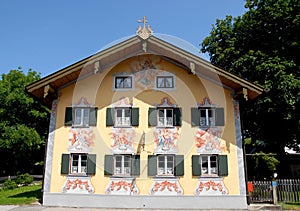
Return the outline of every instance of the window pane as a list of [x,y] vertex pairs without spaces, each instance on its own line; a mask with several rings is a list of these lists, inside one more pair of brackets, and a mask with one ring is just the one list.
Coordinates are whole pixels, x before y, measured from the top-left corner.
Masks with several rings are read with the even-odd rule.
[[124,110],[125,116],[126,117],[130,117],[131,115],[130,109],[124,109],[125,111]]
[[116,109],[116,116],[118,117],[122,117],[122,109]]
[[157,87],[160,88],[164,88],[164,78],[158,77],[157,78]]
[[84,112],[83,117],[83,124],[84,126],[88,126],[89,124],[89,117],[90,109],[83,109]]
[[173,77],[167,77],[165,81],[166,82],[166,86],[164,87],[168,88],[172,88],[173,86]]
[[121,78],[116,78],[115,84],[115,88],[122,88],[123,86],[123,79]]
[[81,125],[81,109],[75,109],[75,119],[74,124],[77,125]]
[[202,174],[208,174],[209,173],[208,170],[208,164],[209,166],[208,161],[208,156],[202,156],[201,159],[201,166],[202,170],[201,168]]

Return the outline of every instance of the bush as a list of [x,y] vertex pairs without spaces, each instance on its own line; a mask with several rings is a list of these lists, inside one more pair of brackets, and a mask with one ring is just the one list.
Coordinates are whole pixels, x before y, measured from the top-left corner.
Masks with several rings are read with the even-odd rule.
[[22,185],[28,186],[28,185],[32,183],[34,179],[27,173],[18,175],[17,176],[16,180],[15,180],[17,184]]
[[18,186],[16,182],[13,180],[9,179],[5,181],[3,185],[3,189],[5,190],[17,188]]

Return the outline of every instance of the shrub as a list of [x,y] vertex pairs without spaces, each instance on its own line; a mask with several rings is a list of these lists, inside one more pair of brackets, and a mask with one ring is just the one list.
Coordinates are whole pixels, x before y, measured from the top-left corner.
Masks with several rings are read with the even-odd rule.
[[17,176],[16,180],[15,180],[17,184],[21,185],[25,185],[26,186],[32,183],[34,179],[27,173],[18,175]]
[[8,179],[4,182],[3,187],[4,190],[17,188],[19,186],[17,184],[14,180]]

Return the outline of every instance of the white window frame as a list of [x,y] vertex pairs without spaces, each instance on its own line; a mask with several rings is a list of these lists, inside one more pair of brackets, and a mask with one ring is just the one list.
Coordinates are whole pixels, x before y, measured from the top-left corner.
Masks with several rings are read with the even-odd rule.
[[[115,122],[114,126],[117,127],[130,127],[131,125],[131,120],[132,112],[131,107],[115,107],[114,110],[115,113],[114,114],[115,121],[113,122]],[[130,111],[129,112],[129,117],[124,116],[126,115],[126,110]],[[119,111],[123,112],[121,113],[121,117],[118,117],[118,111]]]
[[[72,156],[71,157],[70,161],[71,163],[70,167],[71,165],[70,173],[73,174],[77,174],[86,175],[87,169],[87,154],[83,154],[74,153],[70,155]],[[74,160],[74,156],[78,156],[77,165],[74,165],[74,162],[77,160]],[[85,165],[83,165],[84,163],[85,161]],[[85,155],[85,160],[84,158]]]
[[215,115],[216,111],[215,110],[217,109],[210,107],[200,107],[200,126],[204,127],[207,126],[215,126],[216,120]]
[[[200,159],[201,175],[205,177],[206,176],[218,176],[218,156],[216,155],[211,154],[209,155],[200,155]],[[207,163],[207,168],[206,165],[204,167],[204,158]]]
[[[175,174],[175,167],[174,169],[175,161],[175,156],[173,155],[158,155],[157,158],[157,176],[174,176]],[[169,164],[173,165],[170,168]],[[171,158],[170,160],[167,158]],[[159,159],[162,158],[162,160]]]
[[[130,176],[131,174],[131,159],[132,159],[130,155],[115,155],[114,158],[114,176]],[[128,166],[126,166],[126,161],[128,164]],[[121,160],[118,160],[118,158],[121,158]],[[119,162],[119,164],[121,165],[117,166]],[[127,159],[129,160],[126,160]]]
[[[174,117],[173,108],[157,108],[157,127],[172,127],[174,126],[173,117]],[[168,117],[167,115],[169,110],[170,112],[171,110],[171,117]],[[163,113],[163,117],[160,117],[160,114]]]
[[[156,86],[157,84],[156,88],[161,89],[173,89],[174,87],[174,76],[170,76],[170,75],[163,76],[161,75],[162,76],[157,76],[156,79]],[[167,84],[169,81],[170,79],[171,81],[171,86],[168,86]]]
[[[130,90],[134,89],[134,77],[133,75],[129,75],[125,74],[123,75],[118,75],[114,76],[113,81],[114,79],[113,84],[113,90],[124,91]],[[124,83],[126,79],[130,79],[129,82],[130,82],[130,86],[124,86]],[[120,79],[124,80],[120,83],[122,84],[120,87],[120,84],[117,84],[117,80]]]
[[[80,107],[76,108],[75,106],[74,111],[74,122],[72,126],[79,127],[87,127],[89,126],[89,122],[90,108],[84,108]],[[77,116],[77,112],[79,112],[79,116]]]

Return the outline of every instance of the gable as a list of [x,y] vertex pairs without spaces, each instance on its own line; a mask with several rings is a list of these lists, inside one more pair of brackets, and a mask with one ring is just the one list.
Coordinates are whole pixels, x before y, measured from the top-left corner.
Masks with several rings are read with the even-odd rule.
[[190,74],[193,74],[231,90],[236,94],[242,93],[246,98],[253,99],[262,93],[263,89],[262,88],[234,75],[214,66],[194,53],[189,51],[189,49],[174,45],[176,42],[166,42],[165,37],[152,35],[145,39],[137,35],[136,35],[106,48],[95,54],[58,71],[27,86],[26,91],[44,104],[50,107],[53,100],[57,98],[57,94],[59,90],[76,82],[92,75],[105,73],[121,62],[132,57],[142,55],[157,55],[169,62],[182,68]]

